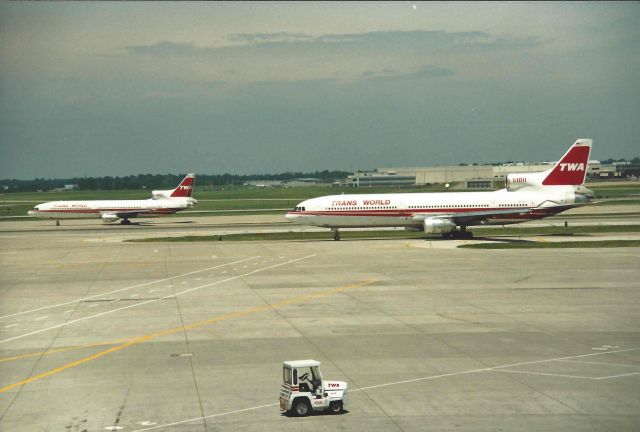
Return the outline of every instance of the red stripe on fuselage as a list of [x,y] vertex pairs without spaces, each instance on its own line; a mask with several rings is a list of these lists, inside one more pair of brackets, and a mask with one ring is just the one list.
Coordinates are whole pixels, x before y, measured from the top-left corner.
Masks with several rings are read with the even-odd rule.
[[131,209],[104,209],[61,209],[39,210],[32,210],[33,212],[42,213],[67,213],[72,214],[76,213],[87,214],[99,214],[105,212],[122,213],[126,213],[135,212],[147,214],[168,214],[176,212],[183,210],[182,208],[170,209],[141,209],[137,208]]
[[478,216],[478,219],[485,218],[489,219],[512,220],[530,220],[539,219],[556,214],[573,207],[572,205],[544,208],[512,207],[489,208],[485,207],[471,208],[412,209],[384,210],[336,210],[314,211],[289,211],[287,214],[305,216],[367,217],[412,217],[418,214],[430,213],[435,215],[473,212],[515,210],[529,211],[525,214],[502,214]]
[[288,214],[297,215],[340,216],[399,216],[403,217],[410,216],[417,214],[432,213],[436,214],[445,213],[459,213],[484,211],[517,210],[531,210],[526,207],[504,207],[498,208],[476,207],[468,208],[440,208],[436,209],[430,208],[421,209],[373,210],[332,210],[310,211],[289,211]]

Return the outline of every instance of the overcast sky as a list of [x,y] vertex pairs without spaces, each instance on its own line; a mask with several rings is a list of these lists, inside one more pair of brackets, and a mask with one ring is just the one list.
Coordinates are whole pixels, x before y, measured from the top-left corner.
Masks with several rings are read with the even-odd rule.
[[576,138],[594,138],[593,158],[640,156],[640,4],[635,2],[551,3],[431,3],[409,2],[253,3],[1,2],[0,15],[0,178],[115,176],[143,173],[268,173],[333,169],[355,170],[394,166],[438,165],[513,160],[557,160]]

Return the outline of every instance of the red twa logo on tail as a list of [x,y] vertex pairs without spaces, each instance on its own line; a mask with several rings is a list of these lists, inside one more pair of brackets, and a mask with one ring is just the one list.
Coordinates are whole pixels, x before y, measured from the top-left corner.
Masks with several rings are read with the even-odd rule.
[[546,186],[555,185],[580,185],[584,183],[591,148],[592,140],[588,139],[579,139],[574,144],[554,167],[548,173],[542,184]]
[[178,187],[171,193],[170,197],[191,197],[194,184],[195,180],[195,174],[188,174],[182,181]]

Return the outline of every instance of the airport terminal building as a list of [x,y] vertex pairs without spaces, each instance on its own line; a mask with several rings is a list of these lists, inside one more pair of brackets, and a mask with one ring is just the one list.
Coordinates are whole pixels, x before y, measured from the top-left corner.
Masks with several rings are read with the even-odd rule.
[[[542,163],[513,163],[497,165],[470,165],[427,167],[401,167],[381,168],[371,171],[364,171],[355,173],[347,178],[343,186],[360,187],[399,186],[418,186],[449,183],[454,187],[469,189],[492,189],[502,187],[506,175],[513,173],[541,172],[551,168],[555,162],[544,162]],[[602,164],[598,161],[594,160],[589,162],[587,175],[594,179],[609,179],[622,178],[622,173],[615,164]]]

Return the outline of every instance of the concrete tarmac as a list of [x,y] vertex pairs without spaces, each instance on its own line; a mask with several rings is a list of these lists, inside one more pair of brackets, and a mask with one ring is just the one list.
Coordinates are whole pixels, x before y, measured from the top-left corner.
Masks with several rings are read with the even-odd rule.
[[[0,238],[0,429],[9,431],[257,431],[340,430],[356,431],[495,430],[634,431],[640,426],[640,248],[513,250],[455,250],[456,241],[391,239],[376,240],[179,243],[127,243],[119,240],[141,236],[142,229],[110,231],[99,223],[93,227],[80,221],[87,233],[66,229],[36,233],[31,222],[4,222]],[[349,382],[350,398],[346,414],[293,418],[280,415],[277,404],[283,360],[320,359],[325,378]],[[154,237],[167,230],[153,229]]]

